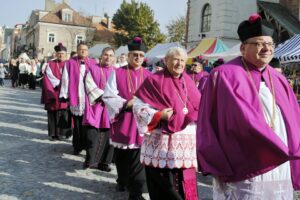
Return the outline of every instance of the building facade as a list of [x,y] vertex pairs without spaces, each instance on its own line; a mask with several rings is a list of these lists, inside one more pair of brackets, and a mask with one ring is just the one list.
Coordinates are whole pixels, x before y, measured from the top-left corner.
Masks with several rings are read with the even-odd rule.
[[17,58],[20,53],[28,50],[26,43],[26,30],[27,24],[16,24],[12,32],[12,34],[10,46],[11,57]]
[[240,22],[248,18],[250,14],[259,11],[263,17],[272,23],[279,33],[279,41],[281,42],[300,32],[300,26],[299,22],[300,18],[300,0],[242,0],[244,1],[236,0],[187,0],[188,7],[187,14],[186,41],[186,47],[189,49],[193,48],[200,40],[206,37],[218,37],[229,47],[231,47],[239,42],[238,40],[237,29]]
[[247,19],[249,15],[257,10],[256,2],[252,0],[242,0],[244,1],[236,0],[188,0],[187,23],[187,49],[191,48],[201,40],[201,39],[209,37],[216,37],[221,38],[226,45],[230,47],[236,44],[238,39],[237,31],[238,24],[243,20]]
[[0,54],[0,58],[6,61],[8,61],[10,59],[11,53],[11,45],[12,37],[14,29],[13,28],[3,27],[1,33],[2,31],[2,41]]
[[77,44],[83,41],[88,42],[93,40],[95,29],[93,26],[91,19],[80,15],[77,11],[73,10],[65,1],[60,4],[56,4],[51,0],[46,0],[45,6],[45,10],[36,10],[32,11],[28,24],[27,29],[26,40],[26,44],[28,47],[28,52],[29,56],[33,57],[37,57],[40,59],[51,56],[54,52],[53,47],[59,43],[63,43],[63,45],[67,47],[69,53],[76,50]]

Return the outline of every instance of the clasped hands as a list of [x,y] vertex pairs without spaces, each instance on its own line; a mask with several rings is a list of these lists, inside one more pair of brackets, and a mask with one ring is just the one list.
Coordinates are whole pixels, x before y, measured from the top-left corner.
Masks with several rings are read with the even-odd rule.
[[173,108],[166,108],[162,110],[161,113],[161,120],[166,120],[166,121],[170,119],[170,118],[173,114],[174,111]]

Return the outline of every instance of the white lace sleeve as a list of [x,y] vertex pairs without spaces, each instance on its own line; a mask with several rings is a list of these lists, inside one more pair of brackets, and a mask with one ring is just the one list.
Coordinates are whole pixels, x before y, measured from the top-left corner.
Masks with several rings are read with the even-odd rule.
[[140,134],[148,134],[148,125],[152,120],[153,117],[158,110],[155,109],[150,106],[149,104],[145,103],[139,99],[137,97],[133,105],[133,113],[136,120],[138,129]]
[[114,71],[113,71],[109,78],[105,88],[104,93],[102,97],[102,99],[104,102],[107,108],[109,115],[110,120],[113,121],[115,118],[119,113],[124,105],[124,104],[126,101],[126,99],[124,99],[120,96],[118,95],[119,93],[116,82],[116,75]]
[[68,71],[66,66],[65,64],[63,71],[62,78],[61,82],[62,81],[60,93],[59,98],[63,98],[68,99],[69,95],[69,76]]
[[88,72],[85,78],[85,82],[84,80],[85,85],[86,93],[88,97],[90,104],[93,105],[97,102],[94,101],[99,98],[105,92],[102,89],[98,88],[90,72]]
[[52,71],[50,67],[49,68],[49,64],[47,64],[45,72],[47,76],[50,81],[52,86],[53,86],[53,88],[57,87],[60,83],[60,80],[54,76]]

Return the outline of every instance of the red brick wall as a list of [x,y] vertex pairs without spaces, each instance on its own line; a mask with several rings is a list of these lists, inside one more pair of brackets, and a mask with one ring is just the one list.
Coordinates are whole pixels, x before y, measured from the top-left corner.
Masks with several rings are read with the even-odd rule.
[[285,7],[289,10],[290,10],[293,15],[298,19],[299,19],[299,13],[300,1],[298,0],[280,0],[280,4]]

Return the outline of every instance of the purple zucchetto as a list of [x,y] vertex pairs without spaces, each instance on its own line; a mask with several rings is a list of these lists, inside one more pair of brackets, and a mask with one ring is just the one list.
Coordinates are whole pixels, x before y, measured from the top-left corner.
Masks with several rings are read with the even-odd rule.
[[64,47],[62,43],[57,43],[59,44],[55,46],[54,49],[56,52],[65,51],[66,53],[67,50],[65,46]]
[[249,18],[249,19],[244,21],[239,24],[237,32],[241,41],[242,42],[243,42],[250,38],[260,36],[269,36],[273,38],[277,37],[276,36],[276,33],[272,24],[269,22],[263,19],[262,18],[258,13],[253,13]]
[[142,38],[138,37],[134,37],[128,44],[128,50],[131,51],[141,51],[146,52],[147,50],[146,46],[143,42]]
[[202,64],[202,62],[203,64],[205,60],[204,59],[202,55],[200,55],[198,56],[193,58],[193,62],[198,62]]

